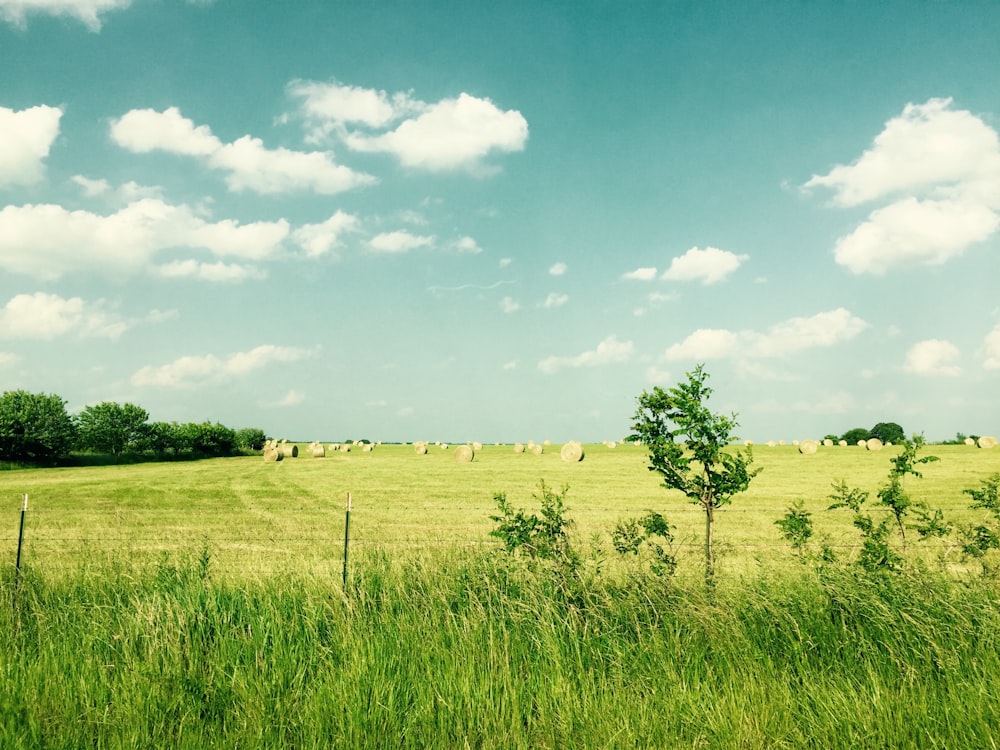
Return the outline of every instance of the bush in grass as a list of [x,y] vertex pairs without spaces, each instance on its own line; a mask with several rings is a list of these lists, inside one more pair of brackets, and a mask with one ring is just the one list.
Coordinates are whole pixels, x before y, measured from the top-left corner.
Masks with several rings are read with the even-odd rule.
[[651,511],[642,517],[629,519],[618,523],[612,535],[613,546],[620,555],[631,555],[648,559],[649,571],[660,577],[672,577],[676,571],[677,563],[673,548],[674,538],[672,528],[660,514]]
[[806,562],[806,544],[813,534],[813,524],[811,513],[805,510],[804,501],[800,500],[787,510],[786,515],[774,522],[781,531],[783,536],[791,545],[794,551],[799,557],[801,561]]
[[662,475],[664,487],[681,491],[692,502],[703,507],[706,522],[705,541],[705,581],[710,585],[714,584],[715,562],[714,537],[714,514],[717,509],[730,503],[734,495],[744,492],[760,469],[750,470],[753,449],[725,451],[730,442],[739,439],[731,434],[736,426],[735,415],[728,417],[712,413],[705,404],[713,390],[706,385],[708,377],[701,364],[687,374],[687,381],[667,390],[657,387],[640,395],[630,440],[639,441],[648,447],[650,462],[649,469]]
[[992,550],[1000,549],[1000,473],[996,473],[983,480],[979,488],[970,488],[962,491],[973,498],[972,509],[984,509],[990,514],[992,523],[961,527],[962,553],[968,558],[975,558],[981,562],[984,575],[996,575],[998,571],[997,567],[988,564],[988,553]]
[[565,516],[565,499],[568,492],[568,485],[564,485],[561,492],[556,492],[543,481],[539,482],[539,492],[532,497],[540,503],[541,515],[513,508],[507,499],[505,493],[495,493],[494,498],[500,514],[489,517],[498,524],[489,534],[503,540],[505,551],[513,555],[521,554],[533,561],[546,561],[564,578],[575,577],[581,565],[581,558],[571,544],[568,532],[573,523]]

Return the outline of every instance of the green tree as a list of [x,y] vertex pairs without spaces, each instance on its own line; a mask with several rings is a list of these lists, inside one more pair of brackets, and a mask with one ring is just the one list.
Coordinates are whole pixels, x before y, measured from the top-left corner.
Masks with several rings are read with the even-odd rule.
[[869,433],[869,437],[878,439],[883,443],[890,443],[897,444],[902,442],[906,439],[903,429],[899,424],[892,422],[880,422],[873,427]]
[[705,384],[709,376],[699,364],[693,372],[687,373],[687,381],[667,390],[657,387],[640,395],[630,439],[640,441],[647,446],[650,460],[649,469],[661,475],[664,487],[680,491],[694,503],[701,506],[705,514],[705,578],[708,585],[713,585],[715,572],[714,541],[714,516],[717,509],[730,503],[734,495],[744,492],[759,469],[751,470],[752,451],[726,450],[731,441],[738,439],[731,433],[737,425],[735,414],[729,417],[712,413],[705,404],[713,391]]
[[870,431],[866,428],[855,427],[845,432],[840,439],[848,443],[848,445],[856,445],[859,441],[868,439],[871,435]]
[[77,418],[79,433],[79,444],[81,448],[101,453],[110,453],[115,456],[142,450],[147,442],[149,427],[147,423],[149,416],[145,409],[130,403],[101,402],[84,408]]
[[75,423],[67,412],[62,398],[53,394],[33,394],[23,390],[4,392],[0,397],[0,460],[40,463],[53,463],[68,454],[76,439]]
[[242,428],[236,431],[235,436],[237,448],[247,451],[258,451],[262,449],[267,438],[265,431],[259,428]]

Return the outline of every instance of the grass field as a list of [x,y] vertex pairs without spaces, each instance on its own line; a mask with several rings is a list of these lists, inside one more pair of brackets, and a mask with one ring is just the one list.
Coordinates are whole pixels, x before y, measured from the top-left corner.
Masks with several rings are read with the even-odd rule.
[[[832,480],[874,491],[886,477],[891,453],[836,447],[803,457],[790,447],[756,449],[763,472],[716,522],[723,553],[714,592],[700,582],[701,511],[659,487],[640,447],[595,445],[579,465],[560,462],[557,445],[541,456],[515,455],[510,447],[487,446],[472,464],[457,464],[448,450],[418,456],[406,446],[266,464],[258,457],[180,463],[1,472],[0,487],[9,528],[0,547],[5,569],[0,585],[0,747],[463,748],[937,748],[996,747],[995,730],[1000,724],[1000,586],[962,567],[953,541],[918,554],[928,562],[891,575],[865,573],[849,562],[858,540],[848,511],[826,511]],[[569,484],[567,505],[578,546],[590,560],[592,538],[606,551],[614,522],[652,507],[679,528],[681,575],[668,582],[628,567],[596,574],[593,564],[572,581],[504,555],[489,536],[494,492],[504,491],[515,506],[538,510],[532,498],[541,479],[554,488]],[[933,445],[925,451],[941,458],[905,484],[913,498],[943,509],[952,522],[977,517],[963,492],[1000,470],[1000,451]],[[818,533],[837,547],[843,562],[822,568],[796,563],[773,523],[798,499],[814,514]],[[340,585],[346,493],[352,492],[350,576],[345,590]],[[29,493],[22,572],[15,592],[13,570],[22,493]]]
[[[656,475],[647,470],[644,448],[624,445],[611,449],[599,444],[586,446],[586,458],[571,465],[560,460],[559,446],[550,446],[543,455],[515,454],[510,446],[485,446],[472,463],[456,464],[452,451],[431,446],[428,455],[418,456],[410,446],[383,445],[370,452],[333,453],[324,458],[301,457],[270,464],[253,457],[186,462],[0,472],[0,496],[5,506],[8,531],[0,536],[0,556],[14,560],[22,493],[30,495],[25,525],[24,563],[46,570],[73,568],[81,558],[113,556],[139,561],[167,552],[209,546],[219,573],[234,572],[239,576],[276,571],[339,572],[342,556],[347,492],[352,493],[351,544],[356,549],[381,549],[399,555],[441,546],[489,544],[495,493],[504,491],[514,506],[532,508],[540,479],[556,489],[568,484],[567,508],[575,536],[586,547],[596,533],[605,544],[617,520],[655,509],[676,526],[682,568],[697,567],[703,535],[703,513],[677,493],[663,490]],[[839,480],[872,492],[885,480],[894,447],[871,453],[855,446],[825,448],[813,455],[800,455],[793,446],[755,447],[755,463],[764,469],[747,492],[717,516],[721,572],[759,567],[791,555],[773,522],[799,499],[814,515],[817,537],[826,536],[835,547],[857,543],[849,512],[827,512],[832,481]],[[923,466],[923,479],[906,478],[905,485],[913,498],[941,508],[954,521],[969,517],[969,497],[962,492],[1000,469],[1000,449],[985,450],[964,446],[929,446],[924,452],[942,460]]]

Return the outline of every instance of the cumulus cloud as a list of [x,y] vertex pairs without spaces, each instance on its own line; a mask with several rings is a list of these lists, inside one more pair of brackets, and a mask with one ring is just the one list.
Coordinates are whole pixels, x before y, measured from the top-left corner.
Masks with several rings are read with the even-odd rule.
[[550,309],[562,306],[567,303],[569,299],[568,295],[560,293],[553,292],[548,294],[545,300],[539,305],[543,308]]
[[907,353],[903,370],[917,375],[932,376],[940,375],[953,377],[960,375],[961,369],[953,363],[959,356],[959,349],[949,341],[934,339],[917,342]]
[[402,122],[392,130],[377,135],[361,132],[346,132],[341,136],[348,147],[359,152],[376,152],[392,154],[406,166],[434,171],[442,171],[462,169],[482,172],[489,171],[482,163],[490,154],[496,152],[515,152],[523,150],[528,136],[527,122],[517,110],[501,110],[489,100],[463,93],[454,99],[445,99],[433,104],[421,105],[419,114]]
[[242,264],[232,264],[221,262],[210,263],[188,259],[163,264],[155,268],[155,273],[165,278],[186,278],[203,281],[221,283],[236,283],[252,279],[257,280],[265,278],[267,274],[262,270],[255,267]]
[[73,334],[84,337],[117,339],[128,327],[127,323],[111,310],[103,300],[89,303],[78,297],[67,299],[51,294],[38,292],[33,294],[20,294],[10,299],[0,311],[0,338],[12,338],[50,340],[57,337]]
[[422,247],[433,245],[435,237],[414,235],[404,230],[378,234],[369,241],[370,249],[384,253],[404,253]]
[[631,359],[634,347],[631,341],[621,342],[613,335],[606,338],[598,344],[596,348],[573,356],[551,356],[541,360],[538,364],[538,368],[544,373],[553,374],[564,368],[593,367],[625,362]]
[[477,243],[475,239],[469,236],[464,236],[459,238],[452,243],[452,247],[456,250],[462,253],[473,254],[478,254],[484,251],[482,249]]
[[291,388],[275,405],[279,407],[287,407],[297,405],[301,403],[305,400],[304,394],[299,391]]
[[886,205],[874,209],[854,231],[836,241],[835,260],[857,274],[866,273],[879,274],[916,263],[940,264],[960,255],[970,246],[991,236],[1000,226],[1000,140],[996,131],[969,111],[951,109],[952,99],[931,99],[923,104],[907,104],[901,115],[890,120],[868,149],[852,165],[838,165],[825,175],[815,175],[802,187],[832,189],[836,206],[855,206],[876,201],[887,201]]
[[985,369],[992,370],[1000,370],[1000,324],[998,324],[985,337],[983,346],[984,358],[983,365]]
[[90,30],[96,32],[101,29],[101,15],[110,11],[128,8],[133,0],[0,0],[0,19],[20,28],[26,27],[27,15],[32,14],[72,17],[81,22]]
[[232,221],[206,222],[185,205],[174,206],[157,199],[141,199],[108,216],[80,210],[73,211],[51,204],[17,206],[9,205],[0,210],[0,269],[50,280],[72,273],[92,271],[115,276],[130,276],[150,268],[155,255],[161,251],[182,247],[201,248],[217,256],[254,260],[263,260],[274,257],[289,232],[288,224],[283,220],[240,225]]
[[705,285],[717,283],[725,278],[737,269],[749,256],[739,255],[712,247],[707,247],[703,249],[693,247],[684,254],[672,259],[670,267],[664,272],[662,278],[666,280],[681,281],[699,281]]
[[0,351],[0,368],[7,367],[20,361],[21,357],[18,355],[12,353]]
[[168,364],[159,366],[145,366],[132,375],[131,382],[136,387],[182,387],[210,383],[221,383],[235,378],[244,377],[255,371],[275,363],[286,363],[299,361],[310,356],[310,352],[301,348],[261,345],[247,352],[238,352],[223,358],[214,355],[184,356]]
[[568,268],[567,264],[563,262],[558,262],[549,267],[548,273],[553,276],[562,276],[567,272]]
[[295,80],[288,84],[287,90],[290,96],[301,100],[302,115],[311,128],[310,139],[317,142],[328,135],[332,130],[352,125],[360,125],[369,128],[384,128],[407,114],[419,112],[424,106],[421,102],[414,100],[409,93],[398,93],[390,97],[385,91],[352,86],[333,81],[329,83]]
[[342,245],[342,239],[345,234],[358,231],[361,221],[355,216],[339,210],[323,223],[304,225],[293,232],[293,240],[306,251],[308,257],[319,257],[334,251]]
[[323,151],[302,152],[283,148],[267,149],[261,139],[246,135],[230,143],[225,143],[216,137],[206,125],[196,126],[193,121],[183,116],[175,106],[161,112],[150,109],[132,110],[111,123],[110,132],[113,142],[134,153],[161,151],[200,159],[207,167],[225,172],[227,185],[234,192],[247,190],[263,194],[271,194],[305,190],[330,195],[373,183],[375,178],[335,163],[331,153]]
[[796,317],[776,324],[764,333],[749,330],[733,331],[722,329],[699,329],[690,334],[685,340],[668,348],[663,354],[667,360],[688,359],[699,360],[733,358],[757,359],[783,357],[802,350],[829,347],[854,338],[869,325],[842,307],[809,317]]
[[[0,107],[0,132],[3,136],[0,140],[0,188],[15,186],[28,186],[38,183],[44,177],[44,161],[48,156],[51,148],[60,131],[61,109],[40,105],[19,111]],[[0,15],[4,8],[0,4]]]
[[506,314],[510,314],[516,312],[520,309],[520,303],[508,296],[501,299],[500,304],[501,310]]
[[651,281],[655,279],[657,275],[657,271],[656,267],[642,267],[632,271],[624,273],[621,278],[627,280]]

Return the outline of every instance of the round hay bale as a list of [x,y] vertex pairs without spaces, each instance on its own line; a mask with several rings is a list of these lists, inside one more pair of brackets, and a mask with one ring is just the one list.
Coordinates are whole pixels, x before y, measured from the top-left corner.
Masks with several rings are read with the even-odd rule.
[[786,441],[782,439],[778,441],[779,446],[784,446],[786,445]]
[[340,450],[342,452],[348,453],[351,452],[351,445],[346,443],[341,445]]
[[774,440],[770,440],[767,442],[767,446],[770,447],[774,447],[776,446],[776,442]]
[[614,441],[608,441],[607,447],[610,449],[614,449],[617,447],[617,443]]
[[422,442],[414,443],[414,450],[417,455],[423,455],[427,454],[428,450],[427,444]]
[[372,452],[373,450],[374,445],[370,443],[365,443],[362,448],[363,452]]
[[543,445],[547,447],[552,445],[552,441],[548,439],[547,439],[543,441]]
[[842,439],[842,440],[839,441],[838,445],[841,447],[845,447],[848,445],[847,441]]
[[800,441],[798,440],[793,440],[792,443],[792,445],[796,447],[798,446]]
[[971,446],[976,445],[976,441],[972,438],[971,437],[967,437],[964,441],[964,445]]
[[469,445],[461,445],[455,450],[454,457],[457,462],[464,463],[473,462],[475,455],[473,448]]
[[883,449],[883,444],[881,440],[877,438],[871,438],[866,441],[866,446],[867,450],[872,451],[877,451]]
[[525,450],[525,446],[520,443],[515,443],[513,449],[515,454],[523,454]]
[[472,449],[476,452],[478,452],[482,450],[484,445],[480,442],[475,442],[475,441],[470,445],[472,445]]
[[582,461],[584,457],[584,449],[582,444],[576,441],[570,441],[563,445],[560,454],[562,461],[569,463],[573,463]]
[[979,448],[985,449],[989,449],[995,447],[998,443],[997,437],[991,436],[981,436],[979,439],[977,444]]
[[743,442],[744,447],[749,447],[753,445],[753,441],[751,440],[744,440],[744,444]]
[[264,448],[263,453],[263,460],[266,462],[277,462],[283,460],[283,454],[275,447],[269,446]]
[[804,440],[799,442],[798,448],[799,454],[809,455],[816,454],[818,447],[818,442],[814,440]]
[[544,449],[542,444],[534,444],[531,448],[531,452],[535,455],[541,455]]
[[861,439],[857,441],[857,446],[863,448],[867,447],[867,442],[865,439]]
[[831,439],[828,438],[824,439],[822,444],[826,447],[831,447],[834,445],[834,441]]
[[295,444],[282,443],[279,448],[283,458],[298,458],[298,446]]
[[321,445],[316,445],[311,448],[312,454],[314,458],[325,457],[325,448]]

